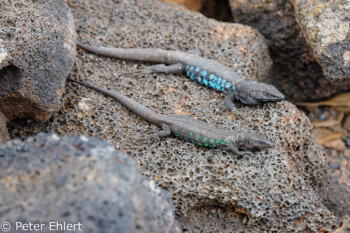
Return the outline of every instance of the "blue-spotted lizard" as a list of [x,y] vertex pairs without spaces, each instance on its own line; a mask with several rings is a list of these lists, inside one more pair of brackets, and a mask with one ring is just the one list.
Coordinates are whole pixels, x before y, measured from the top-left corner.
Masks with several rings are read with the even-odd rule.
[[162,63],[157,65],[149,66],[140,71],[141,75],[152,73],[161,73],[174,74],[185,73],[187,77],[198,82],[203,85],[213,88],[226,94],[224,102],[227,107],[232,111],[235,107],[233,101],[238,100],[245,104],[252,105],[262,104],[266,102],[273,102],[285,99],[284,95],[273,86],[269,84],[249,81],[244,79],[230,68],[223,65],[213,60],[193,54],[175,51],[153,48],[130,48],[96,47],[87,45],[77,42],[78,46],[88,51],[96,54],[119,59],[156,63]]

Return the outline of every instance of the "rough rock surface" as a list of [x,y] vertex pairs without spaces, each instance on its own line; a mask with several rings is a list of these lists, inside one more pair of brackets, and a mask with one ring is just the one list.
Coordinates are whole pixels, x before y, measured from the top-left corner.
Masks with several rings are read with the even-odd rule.
[[9,138],[7,126],[7,120],[4,115],[4,114],[0,112],[0,143],[2,143],[9,140]]
[[251,232],[247,226],[248,216],[244,213],[240,213],[239,210],[232,206],[221,206],[217,203],[202,203],[202,206],[198,208],[193,208],[187,212],[187,216],[179,216],[178,220],[182,224],[184,232],[214,232],[227,233],[232,232],[236,233],[245,232]]
[[295,0],[295,7],[298,21],[308,43],[312,48],[314,55],[321,66],[324,74],[330,81],[338,83],[350,83],[350,5],[350,1],[346,0],[335,1],[309,0]]
[[[249,25],[258,30],[266,38],[269,45],[270,53],[274,63],[273,74],[273,79],[276,80],[275,84],[279,86],[283,93],[291,99],[298,101],[305,100],[309,101],[331,96],[332,95],[350,89],[350,85],[333,85],[326,77],[312,50],[305,39],[301,30],[297,22],[294,7],[294,0],[230,0],[230,4],[235,22]],[[323,1],[326,2],[336,2],[334,1]]]
[[49,221],[57,221],[71,223],[81,223],[82,232],[160,232],[180,232],[168,194],[156,186],[154,182],[146,180],[141,176],[136,163],[125,154],[116,152],[113,146],[99,140],[83,136],[65,137],[60,138],[53,134],[39,134],[24,141],[14,140],[0,146],[0,186],[1,190],[0,197],[1,203],[0,218],[1,222],[6,220],[13,226],[16,221],[27,222],[35,222],[47,224],[42,231],[49,232]]
[[60,109],[61,105],[60,100],[64,91],[64,84],[74,61],[76,52],[75,45],[76,34],[74,28],[73,18],[69,9],[64,0],[40,0],[36,1],[18,0],[11,1],[7,0],[2,0],[0,3],[0,109],[6,116],[10,120],[23,117],[32,118],[38,120],[47,120],[52,114]]
[[[223,103],[223,95],[213,90],[192,82],[181,75],[156,74],[141,78],[134,78],[131,72],[148,64],[106,58],[79,50],[76,65],[71,78],[79,79],[120,92],[157,112],[167,114],[188,114],[195,118],[229,129],[239,127],[250,131],[264,133],[277,144],[274,148],[257,152],[253,156],[240,159],[225,151],[204,149],[172,137],[165,138],[156,143],[140,142],[135,139],[157,132],[159,128],[146,122],[116,102],[94,91],[69,82],[64,99],[65,106],[60,113],[56,113],[50,123],[38,125],[29,124],[21,128],[15,124],[11,125],[12,136],[20,136],[45,130],[62,134],[69,133],[89,135],[106,140],[136,159],[145,175],[155,181],[168,190],[171,195],[183,229],[194,232],[199,229],[187,224],[193,211],[211,205],[223,207],[225,211],[242,216],[240,224],[245,226],[244,231],[260,232],[274,230],[281,232],[331,230],[338,226],[337,220],[323,203],[321,192],[323,186],[327,185],[325,160],[323,152],[314,139],[309,121],[295,106],[285,101],[252,107],[237,104],[237,110],[233,113],[227,110]],[[249,80],[263,80],[268,73],[270,61],[264,39],[254,30],[242,25],[222,23],[206,18],[200,14],[187,11],[183,7],[161,3],[155,0],[123,0],[117,1],[69,0],[74,16],[80,41],[91,44],[121,47],[171,47],[184,51],[199,48],[205,56],[230,66]],[[222,229],[226,226],[233,226],[229,221]]]

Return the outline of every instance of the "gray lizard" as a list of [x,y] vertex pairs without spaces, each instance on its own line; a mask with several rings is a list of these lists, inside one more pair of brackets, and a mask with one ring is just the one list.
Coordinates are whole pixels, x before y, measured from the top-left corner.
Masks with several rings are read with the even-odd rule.
[[274,146],[274,143],[272,142],[262,134],[246,132],[240,129],[230,130],[219,128],[208,124],[202,121],[194,119],[188,116],[180,115],[169,115],[159,114],[140,104],[129,98],[122,95],[117,92],[112,92],[103,88],[87,83],[69,78],[67,79],[96,90],[120,102],[126,107],[144,119],[162,128],[162,130],[152,136],[161,137],[165,137],[172,134],[179,138],[193,143],[199,146],[210,148],[215,148],[224,149],[232,152],[237,155],[242,156],[243,154],[247,154],[251,155],[252,153],[246,151],[242,153],[238,149],[260,149]]
[[284,95],[273,86],[265,83],[254,82],[248,81],[244,79],[230,68],[223,65],[213,60],[193,54],[175,51],[153,48],[146,49],[140,48],[132,48],[126,49],[122,48],[102,47],[96,47],[87,45],[77,42],[78,46],[88,51],[96,54],[119,59],[147,62],[156,63],[163,63],[157,65],[149,66],[140,71],[141,75],[152,73],[161,73],[174,74],[185,73],[191,80],[195,80],[201,84],[225,93],[226,97],[224,101],[225,105],[232,111],[235,107],[233,101],[238,100],[245,104],[252,105],[262,104],[266,102],[273,102],[285,99]]

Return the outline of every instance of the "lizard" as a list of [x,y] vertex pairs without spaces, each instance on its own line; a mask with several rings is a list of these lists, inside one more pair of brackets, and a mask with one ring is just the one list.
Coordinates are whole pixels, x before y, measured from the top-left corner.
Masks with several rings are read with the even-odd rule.
[[242,153],[239,149],[249,149],[256,150],[274,146],[274,143],[265,136],[258,133],[246,132],[240,129],[229,130],[217,127],[191,117],[187,115],[171,115],[159,114],[135,101],[117,92],[113,92],[109,90],[96,86],[92,84],[72,79],[73,78],[67,77],[69,81],[74,82],[93,89],[102,93],[110,97],[119,102],[127,108],[145,120],[162,128],[162,130],[150,136],[153,137],[166,137],[172,134],[177,137],[186,141],[191,142],[198,146],[209,148],[215,148],[228,150],[239,156],[248,155],[252,155],[252,153],[247,151]]
[[156,63],[162,63],[157,65],[149,66],[139,71],[140,76],[153,73],[179,74],[183,73],[189,78],[196,81],[205,86],[212,88],[225,94],[224,104],[230,111],[235,110],[234,99],[248,105],[258,105],[267,102],[275,102],[285,99],[284,95],[273,86],[265,83],[248,81],[228,67],[223,65],[216,61],[191,53],[154,48],[124,48],[100,47],[90,46],[77,42],[77,45],[84,50],[103,56],[126,60]]

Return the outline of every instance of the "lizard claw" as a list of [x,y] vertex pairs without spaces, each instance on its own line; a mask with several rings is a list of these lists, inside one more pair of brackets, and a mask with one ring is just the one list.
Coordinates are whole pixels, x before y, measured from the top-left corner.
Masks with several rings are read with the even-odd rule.
[[156,134],[154,135],[153,135],[146,137],[136,139],[136,141],[141,142],[151,143],[155,143],[159,141],[160,139],[160,137]]
[[154,72],[150,69],[146,67],[146,68],[141,69],[134,72],[133,74],[136,74],[134,75],[136,78],[140,78],[148,75]]
[[148,75],[152,73],[152,70],[151,70],[146,67],[146,68],[136,70],[128,72],[123,73],[124,76],[129,76],[129,75],[134,77],[136,78],[140,78]]
[[240,154],[246,156],[251,156],[255,154],[249,151],[244,151]]
[[135,71],[130,71],[128,72],[123,72],[122,75],[127,76],[136,74],[135,73]]
[[152,143],[153,144],[159,141],[160,141],[160,137],[156,134],[154,135],[150,135],[152,136],[148,137],[148,141]]

